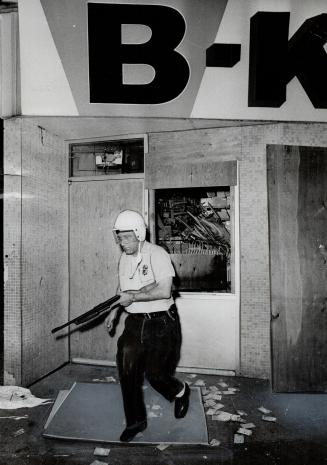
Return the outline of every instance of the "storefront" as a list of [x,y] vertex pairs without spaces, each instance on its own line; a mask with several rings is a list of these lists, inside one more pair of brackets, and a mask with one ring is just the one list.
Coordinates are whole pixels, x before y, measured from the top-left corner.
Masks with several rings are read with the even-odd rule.
[[[30,0],[21,5],[20,16],[22,88],[22,114],[4,120],[4,267],[5,271],[4,312],[4,364],[5,382],[29,383],[68,361],[97,364],[114,363],[117,336],[110,341],[102,325],[83,332],[74,329],[69,336],[56,338],[50,333],[52,328],[76,316],[112,295],[116,287],[118,250],[111,233],[112,224],[119,211],[129,207],[142,212],[147,219],[150,240],[163,246],[169,251],[176,270],[175,292],[183,330],[183,347],[179,366],[181,370],[247,376],[273,379],[275,390],[323,390],[325,375],[322,361],[325,354],[324,285],[327,270],[324,255],[326,236],[326,158],[327,142],[323,94],[312,94],[310,76],[293,69],[297,78],[289,81],[285,103],[278,100],[283,92],[272,94],[265,86],[255,88],[253,74],[262,79],[260,64],[252,65],[262,57],[258,37],[270,43],[259,27],[288,20],[289,36],[310,29],[306,20],[325,13],[322,1],[313,8],[301,2],[287,2],[279,9],[269,1],[253,2],[247,8],[239,2],[209,2],[202,9],[212,20],[203,39],[200,25],[195,26],[193,6],[188,12],[185,2],[163,2],[169,15],[173,5],[189,26],[179,52],[187,59],[191,72],[185,89],[167,103],[99,103],[98,98],[110,98],[88,88],[88,52],[94,44],[86,41],[86,25],[94,5],[117,7],[115,14],[125,15],[126,2],[77,3]],[[213,59],[207,49],[223,43],[240,46],[216,48]],[[127,69],[125,79],[142,79]],[[201,46],[201,56],[191,45],[195,39]],[[128,30],[125,43],[137,32]],[[44,38],[39,47],[37,37],[41,30]],[[218,65],[216,50],[225,61]]]

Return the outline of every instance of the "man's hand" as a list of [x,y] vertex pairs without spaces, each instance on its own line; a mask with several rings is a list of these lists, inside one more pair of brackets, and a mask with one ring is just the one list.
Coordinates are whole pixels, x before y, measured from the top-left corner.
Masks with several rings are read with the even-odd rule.
[[111,311],[105,321],[105,324],[109,333],[113,330],[114,325],[114,321],[117,315],[117,313],[118,309],[116,308],[112,310]]
[[124,307],[128,307],[133,301],[133,294],[128,292],[120,292],[120,298],[117,303],[118,304]]

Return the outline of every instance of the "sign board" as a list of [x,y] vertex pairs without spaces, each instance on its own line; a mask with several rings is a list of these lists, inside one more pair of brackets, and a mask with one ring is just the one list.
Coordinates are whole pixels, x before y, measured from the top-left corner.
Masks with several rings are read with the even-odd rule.
[[210,0],[93,0],[21,0],[19,4],[22,92],[22,114],[30,115],[134,116],[307,121],[326,121],[327,113],[327,5],[325,0]]

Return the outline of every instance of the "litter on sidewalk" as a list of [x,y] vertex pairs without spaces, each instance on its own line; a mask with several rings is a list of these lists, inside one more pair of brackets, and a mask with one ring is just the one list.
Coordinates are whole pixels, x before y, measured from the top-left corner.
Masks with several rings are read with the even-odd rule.
[[271,410],[266,409],[266,408],[262,406],[258,408],[258,412],[259,411],[264,414],[266,415],[272,412],[271,411]]
[[21,435],[25,433],[25,430],[22,428],[19,429],[12,435],[16,437]]
[[169,447],[171,445],[169,444],[162,444],[164,443],[160,444],[157,446],[155,447],[158,449],[161,451],[162,451]]
[[93,455],[100,456],[108,456],[110,452],[110,449],[103,448],[99,447],[96,447],[94,450],[94,451]]
[[247,424],[243,424],[242,427],[246,429],[256,428],[255,427],[257,426],[253,423],[245,423]]
[[276,417],[268,416],[263,415],[262,418],[263,421],[272,422],[276,422]]
[[38,398],[33,395],[29,389],[18,386],[0,386],[0,409],[11,410],[28,407],[29,408],[52,402],[52,399],[44,399]]
[[244,436],[240,434],[236,434],[238,433],[234,434],[234,444],[243,444],[244,442]]
[[205,386],[205,384],[204,380],[200,379],[199,379],[195,381],[193,385],[196,386]]
[[221,443],[222,442],[216,439],[212,439],[209,444],[211,445],[209,446],[219,446]]
[[238,434],[246,435],[247,436],[251,436],[253,432],[251,429],[239,428],[237,431]]

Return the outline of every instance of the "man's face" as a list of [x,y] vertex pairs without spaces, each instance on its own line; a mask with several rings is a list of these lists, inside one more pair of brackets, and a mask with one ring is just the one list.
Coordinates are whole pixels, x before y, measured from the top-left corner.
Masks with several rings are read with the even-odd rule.
[[121,246],[124,251],[127,255],[136,255],[138,252],[138,248],[139,242],[136,237],[134,231],[123,231],[118,233],[117,232],[117,236],[118,242]]

